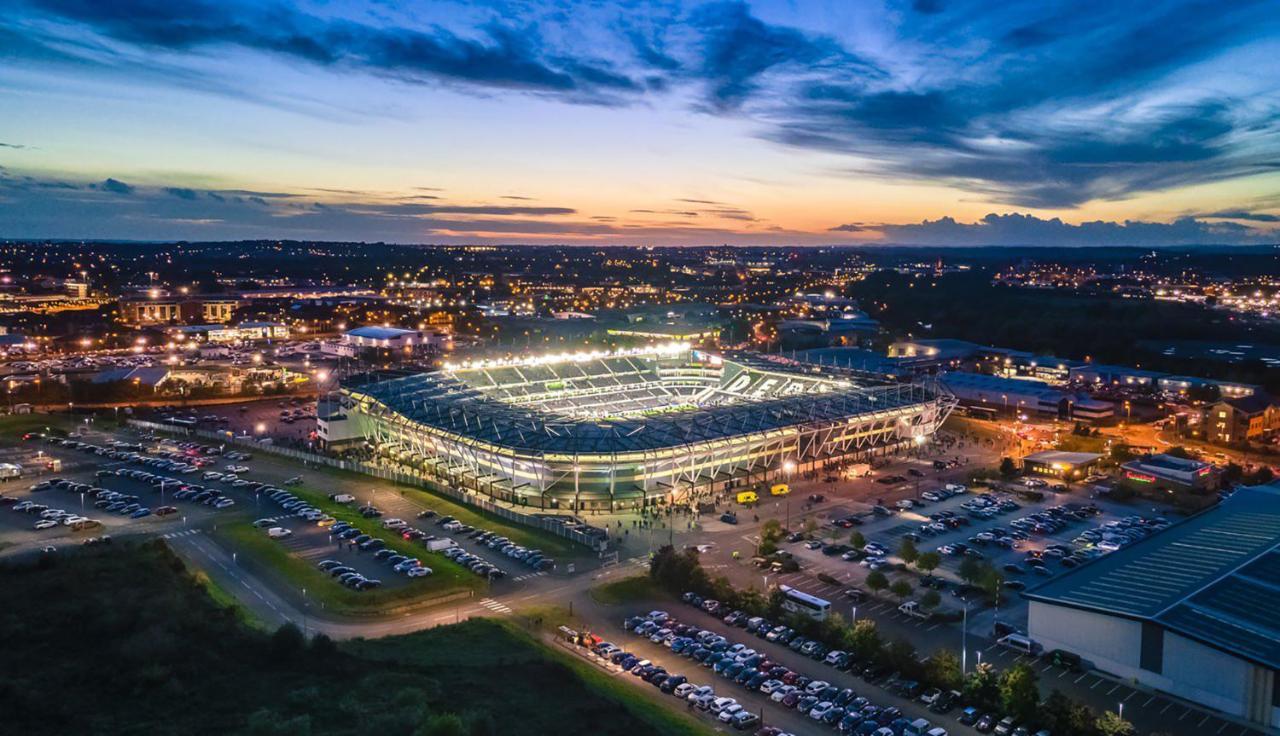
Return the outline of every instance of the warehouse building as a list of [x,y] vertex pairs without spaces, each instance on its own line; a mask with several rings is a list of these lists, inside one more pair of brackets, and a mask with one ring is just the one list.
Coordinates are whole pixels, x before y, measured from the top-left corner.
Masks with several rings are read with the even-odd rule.
[[1280,615],[1280,486],[1244,487],[1222,503],[1164,531],[1024,593],[1029,602],[1029,635],[1047,650],[1062,649],[1079,654],[1098,669],[1247,720],[1265,728],[1280,725]]
[[1121,466],[1123,482],[1136,491],[1162,490],[1183,493],[1206,493],[1217,488],[1220,474],[1212,464],[1197,460],[1161,454],[1140,457],[1125,463]]

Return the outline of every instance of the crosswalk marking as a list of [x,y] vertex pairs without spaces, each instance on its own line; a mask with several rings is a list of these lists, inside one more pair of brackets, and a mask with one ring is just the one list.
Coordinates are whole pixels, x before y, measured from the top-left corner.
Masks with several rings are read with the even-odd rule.
[[518,576],[514,578],[513,577],[513,581],[522,581],[535,578],[546,575],[546,571],[538,571]]
[[505,614],[512,612],[512,609],[498,601],[490,598],[486,598],[479,601],[480,605],[492,611]]
[[168,539],[180,537],[184,537],[200,533],[201,529],[188,529],[180,531],[167,533],[161,536],[164,539]]

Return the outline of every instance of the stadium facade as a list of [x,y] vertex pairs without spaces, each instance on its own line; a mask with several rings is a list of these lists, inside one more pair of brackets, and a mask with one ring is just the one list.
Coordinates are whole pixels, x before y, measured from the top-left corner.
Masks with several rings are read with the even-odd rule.
[[338,398],[340,406],[321,430],[367,443],[378,455],[450,484],[505,501],[540,508],[618,509],[669,501],[687,502],[732,488],[845,460],[859,461],[926,441],[956,405],[953,396],[933,384],[892,383],[831,369],[803,366],[748,353],[713,354],[673,344],[639,350],[548,356],[520,360],[479,362],[426,373],[369,373],[344,380]]

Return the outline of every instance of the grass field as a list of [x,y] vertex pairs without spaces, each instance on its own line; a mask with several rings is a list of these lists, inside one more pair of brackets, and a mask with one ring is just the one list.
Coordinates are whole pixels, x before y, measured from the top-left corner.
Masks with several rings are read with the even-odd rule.
[[307,642],[294,626],[267,633],[244,625],[234,610],[215,600],[162,542],[70,550],[35,566],[0,568],[0,693],[5,732],[36,736],[71,733],[164,736],[190,734],[409,736],[516,734],[534,736],[667,734],[689,736],[712,733],[683,714],[663,708],[650,690],[611,678],[511,625],[480,619],[392,638],[335,643],[321,636]]
[[[533,528],[513,523],[492,514],[452,499],[447,496],[414,486],[400,485],[354,472],[325,467],[318,470],[348,482],[379,483],[395,488],[397,493],[403,491],[406,497],[413,499],[443,515],[453,516],[466,524],[496,531],[522,546],[540,549],[550,556],[560,558],[583,555],[587,552],[585,548],[558,536]],[[321,497],[327,497],[327,493],[321,493]]]
[[412,580],[406,585],[363,592],[357,592],[339,584],[309,561],[293,555],[277,541],[267,537],[264,531],[244,523],[221,525],[213,535],[239,555],[245,555],[264,566],[266,572],[295,591],[305,588],[309,599],[331,613],[366,613],[380,609],[410,604],[418,600],[443,595],[454,591],[480,588],[486,583],[455,565],[440,565],[449,561],[419,548],[413,553],[435,572],[431,576]]
[[664,596],[663,592],[658,589],[646,575],[638,575],[609,582],[592,588],[590,594],[597,602],[608,605],[612,605]]

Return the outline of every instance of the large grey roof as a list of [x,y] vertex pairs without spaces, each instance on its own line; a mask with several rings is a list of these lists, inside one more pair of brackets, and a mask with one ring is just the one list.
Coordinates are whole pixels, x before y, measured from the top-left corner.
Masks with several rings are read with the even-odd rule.
[[1159,533],[1024,593],[1028,599],[1152,621],[1183,635],[1275,669],[1280,669],[1280,584],[1280,485],[1243,488],[1223,503]]
[[[526,452],[564,454],[625,453],[657,449],[769,431],[806,423],[830,423],[861,415],[924,403],[937,398],[936,390],[915,384],[864,387],[860,386],[814,394],[731,403],[650,416],[601,419],[579,419],[498,400],[443,371],[393,376],[371,374],[343,382],[345,391],[370,397],[391,411],[411,421],[444,431]],[[769,370],[781,371],[780,366],[769,364]]]

